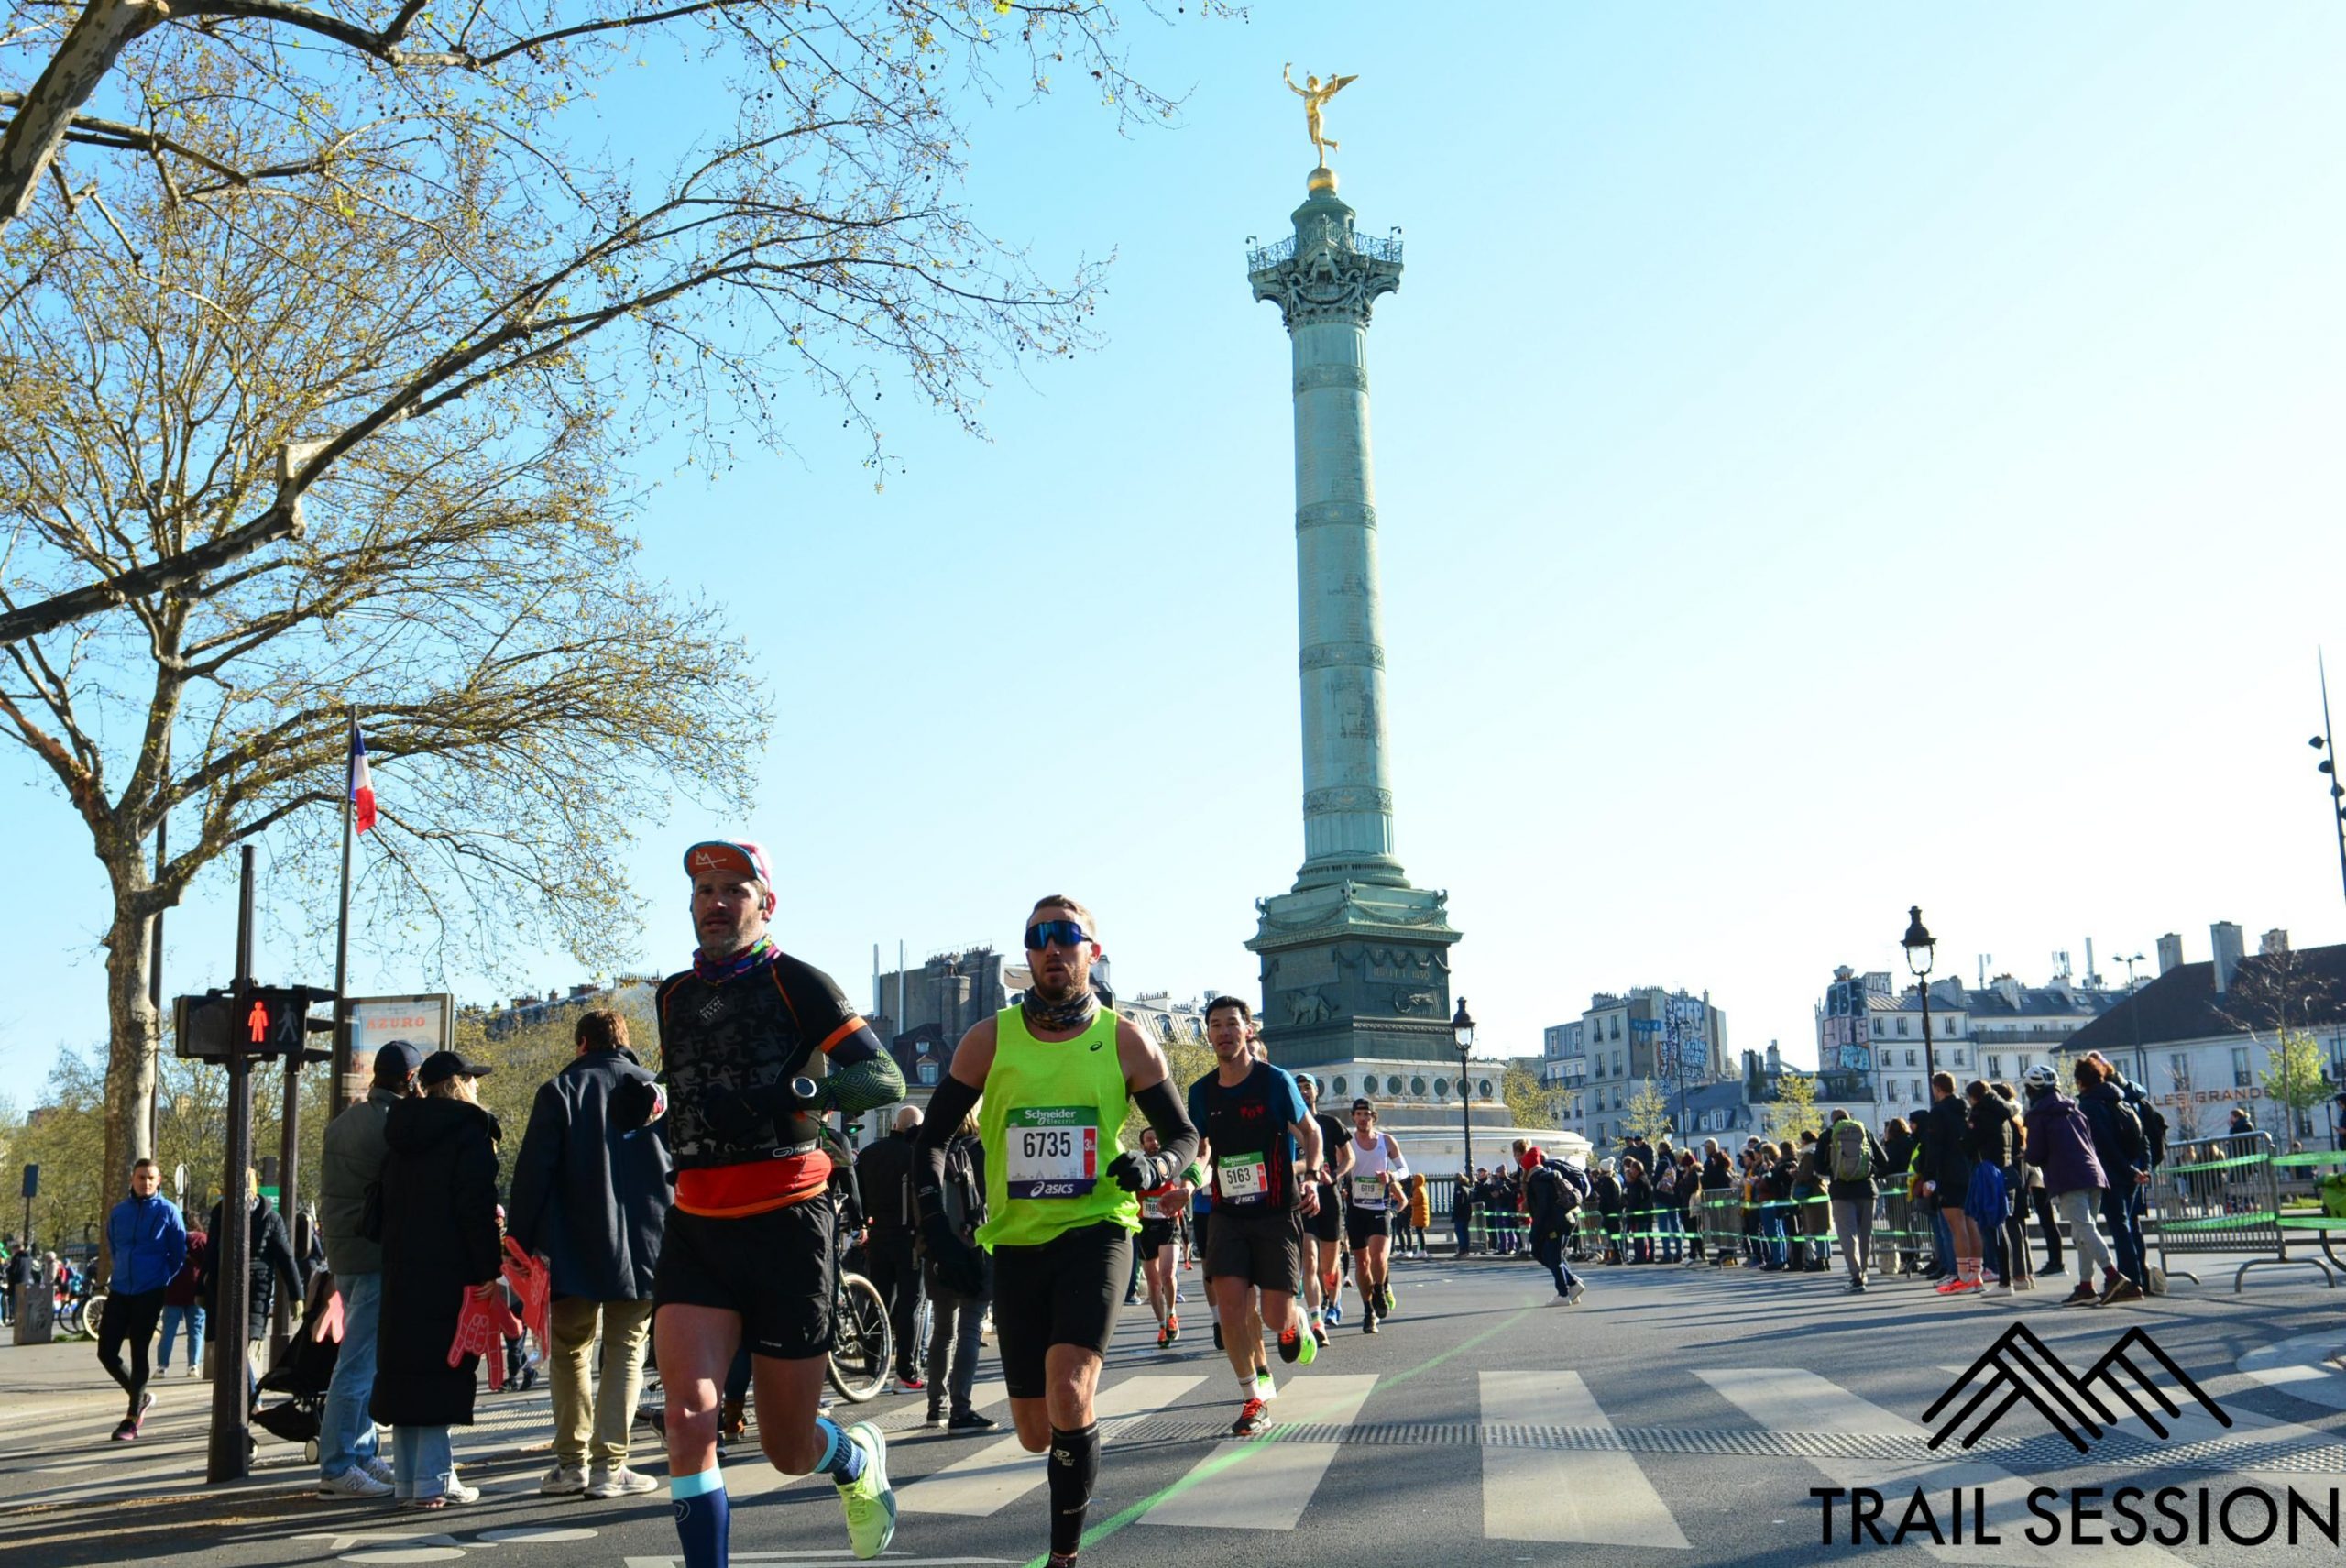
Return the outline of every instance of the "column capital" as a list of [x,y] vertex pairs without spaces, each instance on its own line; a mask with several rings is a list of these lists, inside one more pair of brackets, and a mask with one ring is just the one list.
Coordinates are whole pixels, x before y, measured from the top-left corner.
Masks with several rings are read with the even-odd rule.
[[1293,214],[1295,234],[1286,241],[1248,250],[1249,279],[1255,300],[1278,303],[1288,328],[1336,322],[1365,329],[1376,299],[1398,289],[1402,267],[1402,245],[1398,234],[1386,239],[1356,234],[1354,211],[1327,190],[1315,191]]

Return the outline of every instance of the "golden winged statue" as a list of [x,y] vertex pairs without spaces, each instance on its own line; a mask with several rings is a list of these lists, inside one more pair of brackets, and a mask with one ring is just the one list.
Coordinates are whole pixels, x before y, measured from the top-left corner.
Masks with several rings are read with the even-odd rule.
[[1327,101],[1357,79],[1357,75],[1332,76],[1324,82],[1319,76],[1307,74],[1305,84],[1299,86],[1293,81],[1291,61],[1283,67],[1283,77],[1290,90],[1305,100],[1308,133],[1314,145],[1321,167],[1328,167],[1328,152],[1340,148],[1340,143],[1325,136],[1322,111]]

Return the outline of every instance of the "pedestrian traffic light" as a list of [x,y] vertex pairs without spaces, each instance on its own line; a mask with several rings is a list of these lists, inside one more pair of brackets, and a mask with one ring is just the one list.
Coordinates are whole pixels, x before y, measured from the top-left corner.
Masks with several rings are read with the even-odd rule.
[[184,996],[175,999],[174,1017],[177,1055],[183,1058],[224,1062],[228,1059],[232,1040],[248,1058],[307,1056],[306,1035],[332,1033],[332,1020],[312,1020],[307,1015],[313,1005],[336,999],[332,990],[305,986],[252,988],[239,1004],[233,992],[215,989],[199,996]]

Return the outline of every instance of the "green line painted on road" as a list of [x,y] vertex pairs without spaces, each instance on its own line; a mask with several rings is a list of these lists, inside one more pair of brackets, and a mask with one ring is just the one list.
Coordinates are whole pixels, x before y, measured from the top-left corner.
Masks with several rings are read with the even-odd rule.
[[[1160,1491],[1132,1505],[1104,1521],[1085,1530],[1080,1545],[1089,1548],[1113,1536],[1160,1504],[1220,1474],[1271,1442],[1277,1429],[1276,1425],[1269,1431],[1225,1455],[1210,1459]],[[1475,1347],[1515,1325],[1536,1309],[1528,1305],[1500,1322],[1405,1370],[1378,1378],[1377,1387],[1406,1381]],[[1022,1568],[1047,1568],[1048,1552],[1030,1559]]]

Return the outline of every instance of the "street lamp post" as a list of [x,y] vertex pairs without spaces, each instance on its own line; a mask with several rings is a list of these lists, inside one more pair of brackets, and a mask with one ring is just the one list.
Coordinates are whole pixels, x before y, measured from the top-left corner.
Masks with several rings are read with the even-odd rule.
[[2136,966],[2145,961],[2144,955],[2120,956],[2116,960],[2127,966],[2129,977],[2129,1010],[2136,1081],[2147,1086],[2149,1078],[2140,1026]]
[[1934,964],[1935,940],[1921,921],[1919,905],[1910,907],[1910,925],[1902,940],[1910,971],[1917,978],[1921,1004],[1924,1054],[1926,1080],[1935,1077],[1928,1002],[1928,978]]
[[2341,784],[2339,777],[2334,729],[2331,724],[2327,696],[2326,668],[2318,653],[2318,668],[2319,672],[2324,731],[2310,738],[2308,744],[2325,756],[2316,766],[2328,781],[2328,795],[2337,838],[2342,884],[2346,884],[2346,784]]
[[1459,1080],[1462,1112],[1463,1171],[1470,1176],[1474,1169],[1471,1143],[1471,1091],[1468,1076],[1468,1058],[1474,1038],[1475,1025],[1463,994],[1452,1021],[1453,1035],[1461,1058],[1461,1073]]

